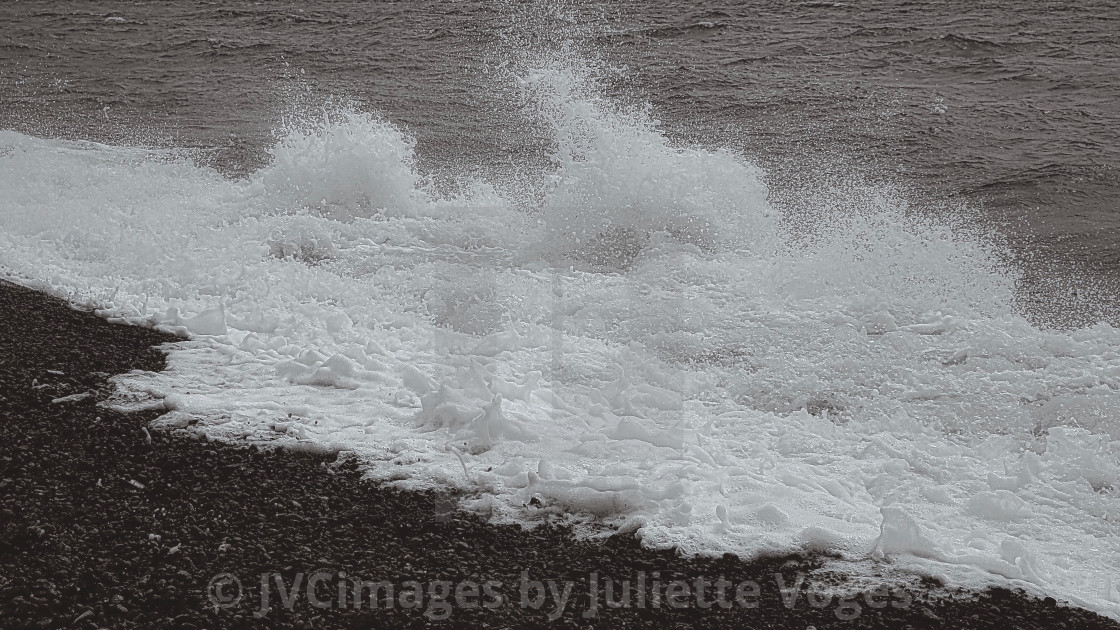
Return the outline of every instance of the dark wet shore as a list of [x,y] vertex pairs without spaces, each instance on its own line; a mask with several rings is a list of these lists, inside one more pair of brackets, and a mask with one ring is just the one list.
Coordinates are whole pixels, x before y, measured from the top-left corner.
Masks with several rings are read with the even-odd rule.
[[[386,490],[361,480],[352,463],[314,455],[233,447],[183,435],[144,431],[156,412],[122,415],[96,405],[111,392],[108,376],[133,369],[160,370],[165,358],[151,346],[175,339],[148,330],[111,324],[36,292],[0,282],[0,628],[262,628],[535,627],[549,624],[584,627],[877,628],[1120,628],[1119,624],[1087,612],[1000,589],[946,601],[912,589],[858,595],[847,601],[814,599],[810,582],[796,592],[788,588],[816,564],[812,557],[688,559],[644,549],[632,536],[621,534],[602,542],[577,542],[564,529],[493,526],[451,511],[446,497]],[[380,585],[378,607],[371,610],[367,583],[361,608],[352,601],[355,581],[383,581],[394,587],[391,602]],[[604,590],[611,579],[613,601],[626,593],[620,580],[631,580],[630,608],[606,607]],[[559,614],[555,596],[537,590],[572,584],[568,601]],[[673,581],[684,581],[674,587],[681,608],[670,607],[665,589]],[[592,611],[588,594],[595,575],[599,581],[598,608]],[[638,579],[646,579],[644,604],[638,596]],[[653,591],[662,593],[659,608],[653,605]],[[727,580],[722,598],[715,581]],[[782,575],[785,599],[774,574]]]

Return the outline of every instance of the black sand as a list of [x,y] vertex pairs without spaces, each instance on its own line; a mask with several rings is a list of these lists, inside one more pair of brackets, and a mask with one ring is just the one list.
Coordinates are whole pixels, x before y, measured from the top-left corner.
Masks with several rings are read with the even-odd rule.
[[[165,358],[151,346],[175,339],[139,328],[112,325],[41,294],[0,281],[0,628],[253,628],[528,627],[546,625],[557,605],[549,595],[539,607],[522,604],[521,580],[573,582],[572,596],[557,624],[602,627],[861,628],[1120,628],[1118,624],[1088,612],[1001,589],[944,599],[914,589],[859,596],[844,606],[834,599],[809,600],[809,584],[787,606],[773,575],[779,572],[787,586],[815,564],[814,557],[702,560],[644,550],[632,536],[619,534],[601,543],[577,542],[564,529],[500,527],[449,511],[446,497],[391,491],[360,480],[352,464],[326,457],[234,447],[180,435],[143,431],[155,413],[123,415],[96,406],[109,394],[108,375],[133,369],[160,370]],[[646,605],[632,592],[631,608],[607,609],[600,590],[598,612],[587,616],[592,573],[601,581],[646,578]],[[353,579],[392,582],[395,596],[371,611],[368,596],[358,610],[351,595]],[[652,605],[653,579],[663,584],[684,579],[693,591],[681,609]],[[722,575],[731,585],[717,604],[714,584],[704,584],[706,609],[697,604],[696,579],[718,580]],[[760,605],[749,609],[735,601],[736,586],[747,580],[757,582],[760,597],[741,600]],[[223,572],[239,578],[244,598],[228,607],[237,592],[231,581],[210,583]],[[417,608],[406,608],[414,587],[413,579],[424,589]],[[278,584],[294,586],[292,608],[285,607]],[[261,615],[261,574],[268,585],[268,613]],[[52,403],[53,399],[89,391],[94,394],[79,401]],[[468,582],[493,584],[474,598]],[[318,584],[311,594],[323,606],[313,606],[306,587],[308,580]],[[437,596],[449,588],[450,610]],[[538,593],[525,585],[529,603]],[[347,600],[339,606],[339,583]]]

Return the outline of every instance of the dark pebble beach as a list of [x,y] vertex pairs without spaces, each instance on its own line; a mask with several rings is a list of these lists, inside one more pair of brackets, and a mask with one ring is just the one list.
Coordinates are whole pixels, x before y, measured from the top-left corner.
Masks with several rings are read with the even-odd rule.
[[[578,540],[564,527],[495,526],[455,509],[453,496],[386,489],[362,479],[356,462],[343,458],[210,442],[185,432],[167,433],[147,429],[159,411],[123,414],[98,405],[112,393],[111,375],[134,370],[161,370],[166,359],[157,346],[177,339],[151,330],[114,324],[35,291],[0,282],[0,624],[0,628],[232,628],[565,627],[874,628],[1120,628],[1120,624],[1084,610],[1002,588],[973,593],[926,581],[926,588],[885,584],[868,591],[827,597],[808,573],[821,563],[814,556],[693,558],[643,548],[634,535],[621,533],[599,540]],[[828,576],[842,590],[845,576]]]

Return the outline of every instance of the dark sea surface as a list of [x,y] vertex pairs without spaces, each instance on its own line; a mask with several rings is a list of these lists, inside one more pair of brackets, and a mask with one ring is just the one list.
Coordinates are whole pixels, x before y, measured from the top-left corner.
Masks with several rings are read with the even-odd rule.
[[662,2],[527,3],[507,2],[157,2],[5,1],[0,7],[0,127],[40,136],[194,148],[201,160],[234,177],[262,165],[280,117],[344,98],[404,126],[415,136],[422,168],[485,171],[496,165],[544,160],[546,138],[535,131],[502,68],[528,50],[567,47],[603,66],[608,87],[621,102],[650,105],[670,137],[743,151],[767,169],[773,202],[790,213],[813,201],[812,190],[864,181],[886,182],[903,188],[924,212],[963,211],[979,223],[995,225],[1024,274],[1019,290],[1033,317],[1052,326],[1120,319],[1114,297],[1120,281],[1120,4],[1112,2],[794,2],[746,4]]

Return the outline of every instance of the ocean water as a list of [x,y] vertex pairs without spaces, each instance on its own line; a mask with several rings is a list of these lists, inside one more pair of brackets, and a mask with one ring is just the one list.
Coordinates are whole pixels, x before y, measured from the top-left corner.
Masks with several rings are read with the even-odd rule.
[[673,3],[182,3],[161,7],[120,3],[19,2],[0,5],[0,269],[8,277],[99,309],[108,318],[184,331],[192,340],[172,348],[167,371],[122,376],[114,406],[168,408],[157,424],[226,439],[357,454],[372,478],[410,488],[455,487],[465,508],[526,525],[553,519],[634,529],[646,544],[705,554],[813,549],[834,552],[845,571],[917,570],[967,585],[1010,582],[1120,618],[1120,335],[1117,324],[1117,6],[1098,3],[920,7],[901,2],[785,4],[756,9]]

